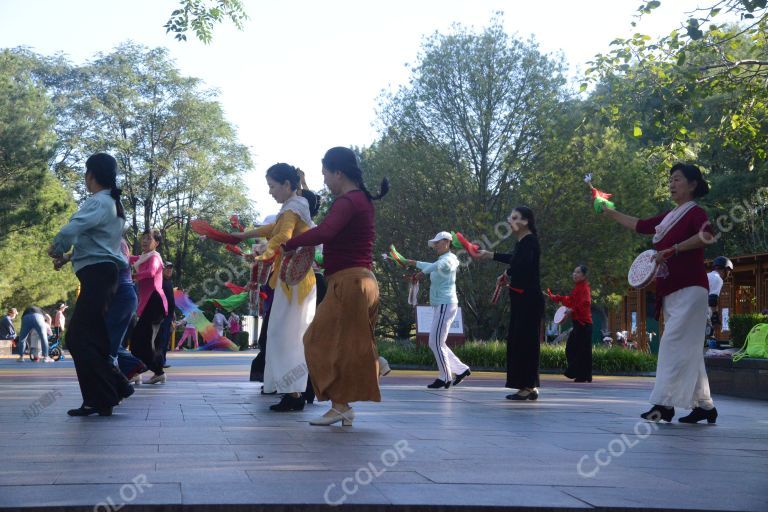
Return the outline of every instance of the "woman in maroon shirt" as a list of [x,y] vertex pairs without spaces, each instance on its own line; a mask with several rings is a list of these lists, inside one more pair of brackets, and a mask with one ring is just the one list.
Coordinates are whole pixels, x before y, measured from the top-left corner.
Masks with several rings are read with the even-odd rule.
[[560,303],[571,310],[572,330],[567,340],[566,347],[567,368],[564,373],[566,377],[572,379],[576,382],[592,382],[592,331],[593,327],[591,312],[591,292],[587,277],[587,266],[579,265],[574,270],[572,276],[574,283],[574,287],[569,295],[553,295],[549,289],[547,291],[550,298],[556,303]]
[[622,225],[643,234],[653,235],[654,248],[658,251],[655,259],[660,265],[656,275],[656,290],[657,298],[656,319],[663,306],[665,326],[660,343],[655,384],[650,398],[653,408],[640,416],[645,419],[672,421],[675,406],[694,409],[689,415],[678,420],[684,423],[695,423],[704,419],[714,424],[718,414],[711,398],[703,357],[703,342],[705,337],[708,297],[708,283],[704,263],[704,248],[713,238],[706,212],[693,201],[709,192],[709,187],[697,166],[677,163],[670,170],[669,188],[672,199],[677,205],[673,210],[652,218],[642,220],[605,208],[605,214]]
[[372,201],[382,198],[388,191],[388,181],[383,179],[380,193],[373,197],[367,189],[354,152],[348,148],[336,147],[327,151],[322,161],[324,182],[335,198],[328,214],[320,225],[290,239],[284,246],[286,252],[305,246],[323,245],[323,256],[327,288],[326,294],[304,336],[305,355],[310,377],[318,400],[332,400],[332,407],[325,415],[310,422],[313,425],[330,425],[341,421],[343,426],[351,426],[355,414],[348,403],[358,401],[380,401],[378,358],[374,336],[374,329],[378,313],[379,297],[378,284],[372,271],[373,245],[375,237],[374,208]]

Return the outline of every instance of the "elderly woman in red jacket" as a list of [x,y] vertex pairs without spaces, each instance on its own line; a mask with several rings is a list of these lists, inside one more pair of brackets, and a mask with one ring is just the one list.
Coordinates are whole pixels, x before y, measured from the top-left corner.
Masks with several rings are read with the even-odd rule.
[[574,287],[569,295],[553,295],[550,290],[547,290],[550,299],[570,309],[572,324],[572,330],[567,340],[566,347],[567,368],[563,374],[576,382],[592,382],[592,340],[591,292],[587,277],[587,266],[579,265],[574,270],[572,276],[574,283]]

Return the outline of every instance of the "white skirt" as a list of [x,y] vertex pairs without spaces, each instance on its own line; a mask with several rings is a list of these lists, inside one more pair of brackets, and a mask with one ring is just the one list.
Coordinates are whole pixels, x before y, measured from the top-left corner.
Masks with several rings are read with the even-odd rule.
[[690,286],[677,291],[663,298],[664,323],[664,331],[660,341],[655,384],[649,400],[652,404],[692,409],[696,407],[711,409],[714,405],[711,399],[709,386],[705,368],[703,348],[705,337],[708,289],[698,286]]
[[292,296],[290,303],[279,282],[278,283],[271,308],[267,333],[267,346],[264,376],[264,393],[276,392],[281,393],[305,392],[307,384],[308,371],[305,359],[303,339],[304,333],[314,317],[316,306],[316,286],[299,304],[298,287],[290,287]]

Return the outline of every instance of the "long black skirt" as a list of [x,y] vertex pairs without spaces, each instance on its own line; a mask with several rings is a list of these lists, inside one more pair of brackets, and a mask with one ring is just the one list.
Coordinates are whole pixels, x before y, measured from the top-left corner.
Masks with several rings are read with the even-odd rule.
[[510,296],[510,321],[507,345],[507,372],[506,387],[514,389],[534,388],[540,386],[539,371],[541,327],[544,308],[544,304],[542,295],[527,297],[511,291]]
[[566,357],[568,366],[564,373],[566,377],[578,380],[584,380],[591,381],[592,377],[592,340],[593,324],[580,324],[574,321],[572,330],[568,338],[566,345]]

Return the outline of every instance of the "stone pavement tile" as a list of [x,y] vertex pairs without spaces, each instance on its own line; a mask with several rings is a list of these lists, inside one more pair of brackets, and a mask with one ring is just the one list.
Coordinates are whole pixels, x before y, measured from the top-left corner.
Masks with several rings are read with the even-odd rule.
[[[575,486],[616,486],[631,482],[633,486],[650,489],[668,489],[672,490],[686,488],[682,484],[639,471],[624,467],[610,471],[600,470],[594,478],[588,478],[581,475],[577,466],[578,460],[564,462],[550,461],[548,465],[514,466],[498,461],[487,462],[480,466],[475,465],[470,472],[464,465],[452,465],[445,467],[422,467],[416,471],[436,483],[453,484],[477,484]],[[596,463],[587,461],[582,467],[584,473],[596,467]]]
[[706,489],[707,493],[746,496],[750,496],[768,501],[768,476],[765,472],[739,471],[725,471],[718,467],[702,467],[695,470],[683,470],[661,467],[654,469],[643,470],[647,473],[692,487]]
[[307,483],[322,484],[326,486],[332,484],[340,485],[344,479],[350,477],[355,478],[358,470],[360,470],[358,477],[360,481],[364,482],[373,477],[376,482],[393,483],[431,483],[428,479],[413,471],[397,471],[379,464],[372,467],[366,466],[350,471],[324,470],[285,471],[259,470],[247,470],[248,477],[256,484],[273,485],[284,485],[287,477],[298,486]]
[[129,483],[139,476],[146,477],[146,481],[152,484],[177,483],[187,482],[191,483],[200,482],[251,482],[245,471],[239,470],[224,470],[214,467],[203,469],[186,469],[154,471],[154,463],[152,467],[142,471],[131,471],[118,468],[109,470],[72,472],[60,475],[56,481],[56,485],[65,484],[92,484],[115,483]]
[[[542,485],[537,486],[470,484],[415,484],[381,483],[377,480],[372,484],[384,494],[395,505],[432,505],[437,503],[462,506],[530,507],[592,508],[583,502],[553,487]],[[332,498],[338,499],[336,495],[331,494]]]
[[25,470],[20,470],[10,471],[4,469],[0,470],[0,487],[14,485],[50,485],[54,483],[61,472],[60,470],[50,470],[34,472],[29,470],[28,464]]
[[0,487],[0,507],[28,507],[32,505],[39,507],[72,506],[84,506],[93,507],[102,503],[104,507],[109,507],[112,502],[116,505],[113,509],[122,504],[181,504],[181,490],[179,484],[157,484],[137,486],[133,484],[116,484],[100,484],[33,486],[6,486]]
[[709,492],[706,486],[700,484],[678,492],[662,492],[652,489],[639,489],[631,487],[560,487],[562,491],[595,507],[604,507],[648,510],[654,508],[672,509],[734,511],[765,512],[768,508],[768,499],[763,499],[726,492]]
[[[246,484],[231,483],[223,484],[209,484],[205,483],[195,484],[182,483],[182,497],[184,505],[197,504],[308,504],[315,506],[324,502],[326,491],[330,495],[334,488],[328,491],[329,484],[314,482],[307,482],[295,483],[291,472],[285,472],[276,476],[282,477],[281,484],[253,482]],[[371,485],[359,487],[358,492],[348,497],[347,503],[388,504],[389,500],[377,489]]]
[[[623,456],[612,459],[612,464],[640,468],[663,468],[680,471],[691,470],[697,470],[716,467],[718,471],[744,473],[745,461],[741,458],[733,454],[725,455],[715,455],[707,452],[701,453],[686,452],[682,453],[655,454],[651,453],[635,453],[628,451]],[[752,457],[748,463],[749,471],[764,474],[768,473],[768,457],[758,458]],[[768,481],[768,474],[765,479]]]

